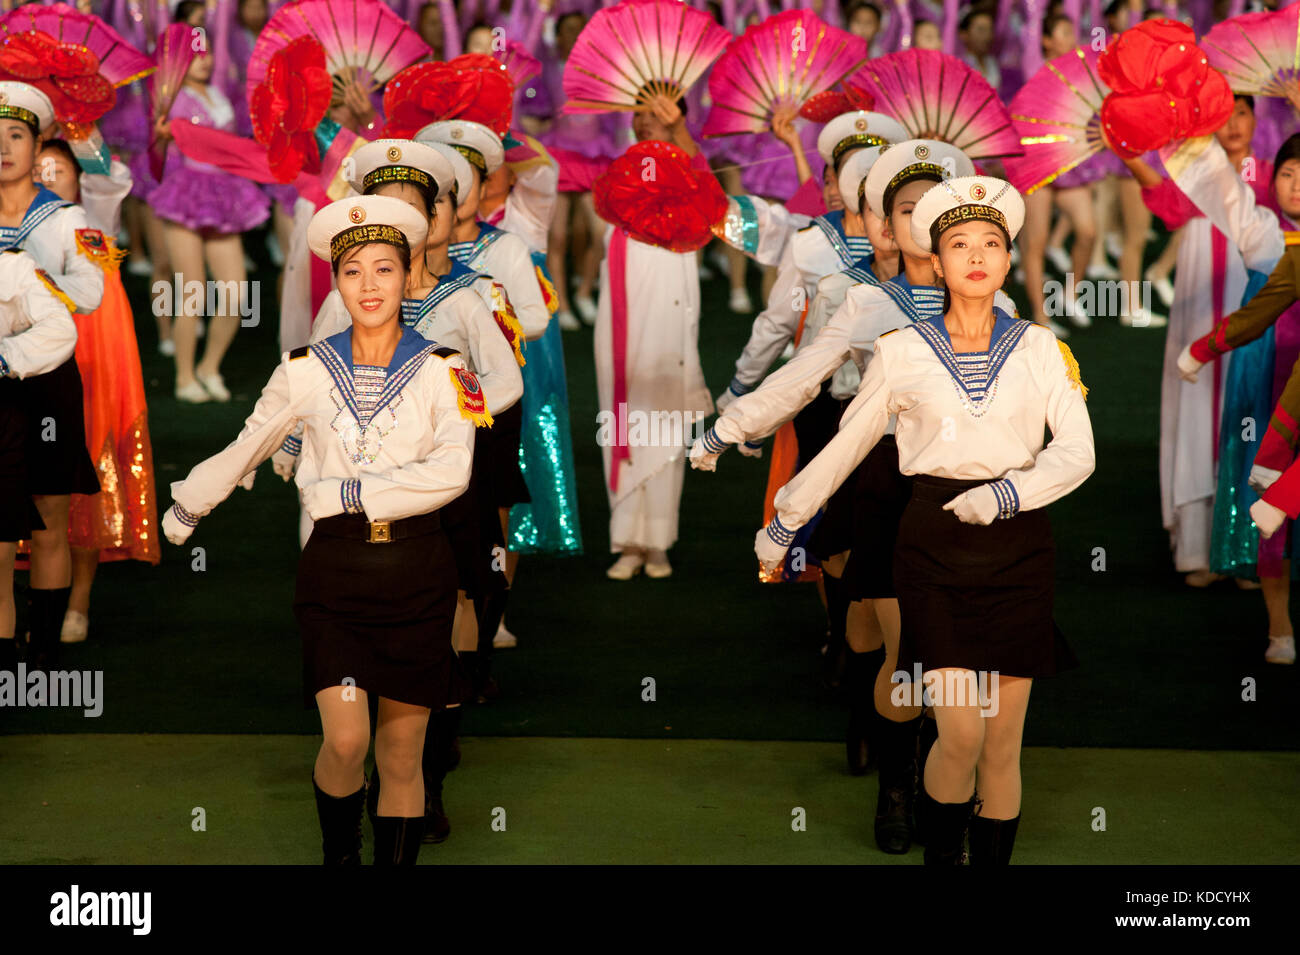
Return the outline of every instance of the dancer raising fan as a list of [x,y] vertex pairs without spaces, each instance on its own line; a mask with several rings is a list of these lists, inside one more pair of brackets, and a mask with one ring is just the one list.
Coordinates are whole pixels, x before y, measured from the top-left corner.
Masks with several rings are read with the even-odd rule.
[[[756,552],[766,567],[782,561],[794,531],[808,521],[880,441],[894,415],[900,471],[913,477],[913,489],[899,526],[893,570],[902,622],[898,668],[908,674],[919,663],[932,694],[939,735],[927,759],[919,795],[928,864],[961,864],[965,831],[970,823],[972,865],[1009,862],[1020,813],[1019,747],[1032,678],[1049,675],[1070,662],[1052,624],[1053,548],[1045,506],[1077,487],[1094,469],[1093,437],[1076,362],[1048,329],[1010,317],[993,303],[1010,269],[1010,244],[1024,221],[1023,199],[1008,182],[974,175],[940,182],[923,195],[912,212],[911,240],[931,252],[933,267],[948,287],[949,304],[942,316],[923,320],[880,337],[860,388],[834,439],[776,498],[777,517],[756,536]],[[976,675],[997,673],[995,709],[985,713],[973,689]],[[972,822],[977,781],[982,805]],[[952,693],[954,686],[972,689],[963,699]],[[1044,448],[1045,427],[1054,437]]]

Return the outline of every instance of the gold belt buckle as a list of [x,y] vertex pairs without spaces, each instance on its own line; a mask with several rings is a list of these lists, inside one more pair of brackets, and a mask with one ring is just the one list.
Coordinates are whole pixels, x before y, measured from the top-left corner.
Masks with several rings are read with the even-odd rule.
[[369,530],[370,534],[368,542],[375,543],[391,542],[391,521],[375,521],[369,523]]

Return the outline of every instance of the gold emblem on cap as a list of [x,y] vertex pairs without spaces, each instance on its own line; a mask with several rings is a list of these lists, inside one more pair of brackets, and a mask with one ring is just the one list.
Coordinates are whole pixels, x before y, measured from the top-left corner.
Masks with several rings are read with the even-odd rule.
[[970,191],[970,195],[973,200],[978,201],[983,200],[986,194],[986,189],[981,184],[977,183],[972,185]]
[[453,128],[451,132],[451,137],[458,140],[463,138],[463,130],[459,128]]
[[7,92],[0,91],[0,105],[7,104],[9,97]]
[[863,118],[858,118],[854,124],[856,129],[860,131],[865,131],[867,128],[867,121]]
[[399,147],[395,146],[391,146],[387,151],[387,158],[389,162],[398,162],[401,158],[401,151]]
[[359,206],[355,206],[350,209],[348,214],[351,222],[355,224],[359,224],[365,221],[366,215],[365,209]]
[[922,144],[917,146],[914,151],[915,159],[924,160],[929,156],[930,150],[927,145]]

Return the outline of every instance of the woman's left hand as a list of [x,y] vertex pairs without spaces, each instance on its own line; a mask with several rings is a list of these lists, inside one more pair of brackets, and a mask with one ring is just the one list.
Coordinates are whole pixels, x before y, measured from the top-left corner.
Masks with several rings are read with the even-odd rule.
[[367,126],[375,116],[375,111],[368,95],[353,74],[348,77],[342,88],[344,105],[352,112],[361,127]]
[[955,516],[964,523],[983,525],[991,524],[998,516],[1001,509],[996,495],[990,485],[986,484],[971,489],[958,496],[944,505],[943,509],[954,512]]

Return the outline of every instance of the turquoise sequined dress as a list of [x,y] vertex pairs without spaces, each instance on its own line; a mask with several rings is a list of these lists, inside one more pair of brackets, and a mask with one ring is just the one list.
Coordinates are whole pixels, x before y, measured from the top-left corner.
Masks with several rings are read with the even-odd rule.
[[[519,553],[573,555],[582,553],[582,539],[578,511],[563,345],[558,322],[552,317],[544,334],[526,345],[526,362],[521,370],[524,382],[522,435],[520,445],[520,466],[532,500],[511,507],[508,548]],[[545,257],[533,252],[534,264],[545,270]]]

